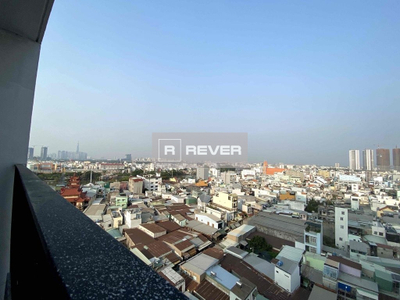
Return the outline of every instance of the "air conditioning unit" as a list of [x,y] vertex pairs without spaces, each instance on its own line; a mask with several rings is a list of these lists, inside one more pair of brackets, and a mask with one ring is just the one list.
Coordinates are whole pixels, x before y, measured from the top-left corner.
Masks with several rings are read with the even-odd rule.
[[216,277],[216,273],[212,271],[210,272],[211,276],[212,276]]

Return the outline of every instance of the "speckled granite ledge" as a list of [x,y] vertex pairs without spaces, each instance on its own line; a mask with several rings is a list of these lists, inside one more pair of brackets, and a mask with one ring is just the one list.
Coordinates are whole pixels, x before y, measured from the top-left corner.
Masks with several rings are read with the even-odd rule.
[[20,196],[24,194],[33,214],[33,223],[43,246],[44,256],[58,278],[58,280],[65,289],[63,297],[60,291],[60,298],[82,299],[187,299],[186,297],[130,252],[92,221],[55,192],[45,183],[24,166],[18,165],[16,169],[16,174],[21,180],[22,190]]

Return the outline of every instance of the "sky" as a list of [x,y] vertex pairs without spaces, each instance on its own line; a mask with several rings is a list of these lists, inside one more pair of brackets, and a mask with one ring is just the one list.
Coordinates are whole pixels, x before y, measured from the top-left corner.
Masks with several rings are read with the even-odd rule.
[[228,1],[129,1],[115,0],[55,1],[47,26],[41,51],[32,119],[30,146],[35,145],[35,153],[39,154],[41,144],[49,147],[49,153],[56,153],[60,150],[75,151],[79,140],[80,150],[95,158],[122,158],[128,152],[134,157],[150,157],[152,132],[248,132],[249,162],[266,161],[270,163],[333,165],[338,162],[348,166],[348,150],[383,147],[391,149],[400,144],[400,17],[400,1],[347,1],[284,1],[278,0]]

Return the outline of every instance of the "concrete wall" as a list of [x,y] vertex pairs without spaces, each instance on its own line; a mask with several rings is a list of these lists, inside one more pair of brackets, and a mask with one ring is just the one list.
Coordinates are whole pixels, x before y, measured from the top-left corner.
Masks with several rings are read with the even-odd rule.
[[[4,30],[0,29],[0,138],[1,144],[0,167],[0,190],[2,194],[0,198],[0,295],[1,299],[4,294],[5,282],[8,271],[9,272],[11,216],[14,175],[14,164],[26,164],[32,111],[38,61],[40,50],[40,44],[34,42],[28,39]],[[0,12],[0,18],[4,17]]]
[[257,229],[257,231],[263,232],[263,233],[274,236],[280,238],[290,241],[295,242],[297,238],[298,239],[303,239],[303,235],[302,234],[298,235],[284,232],[280,231],[270,228],[258,225],[255,225]]
[[356,269],[341,263],[339,268],[340,272],[343,272],[356,277],[361,277],[361,270]]

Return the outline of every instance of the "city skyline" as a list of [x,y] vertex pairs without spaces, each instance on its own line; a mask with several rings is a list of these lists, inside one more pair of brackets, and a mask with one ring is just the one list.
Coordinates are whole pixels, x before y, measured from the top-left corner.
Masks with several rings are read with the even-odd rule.
[[[79,140],[87,153],[94,157],[123,157],[126,152],[136,157],[150,156],[152,132],[247,132],[249,139],[249,161],[263,161],[327,165],[332,165],[336,162],[347,166],[347,150],[383,147],[392,148],[399,143],[397,113],[400,109],[399,95],[400,61],[397,50],[400,42],[392,36],[400,26],[396,12],[400,6],[398,1],[373,2],[357,1],[332,3],[312,0],[309,4],[272,2],[234,3],[225,1],[205,4],[173,2],[161,3],[136,2],[114,5],[112,9],[94,2],[55,2],[42,48],[42,55],[39,65],[30,144],[45,144],[51,149],[69,149],[72,140]],[[80,115],[80,122],[71,122],[71,115]],[[89,35],[84,34],[80,24],[85,24],[85,30]],[[390,129],[385,130],[384,124],[390,124]],[[102,22],[106,19],[119,22]],[[72,16],[76,22],[70,22]]]
[[[391,149],[380,148],[372,149],[358,149],[348,150],[348,164],[335,163],[331,165],[321,164],[315,164],[311,163],[307,164],[302,164],[290,163],[281,161],[277,162],[270,162],[273,164],[302,165],[334,166],[336,168],[338,164],[343,167],[347,166],[352,170],[372,170],[376,167],[379,169],[381,162],[378,163],[379,159],[378,156],[380,151],[388,152],[389,167],[393,167],[394,170],[399,169],[400,165],[399,160],[400,154],[400,148],[396,147]],[[152,159],[151,155],[147,156],[135,156],[130,153],[126,153],[120,156],[108,157],[93,157],[84,152],[79,152],[79,142],[78,142],[76,151],[57,150],[56,152],[50,152],[46,155],[53,159],[76,159],[81,160],[85,159],[100,160],[102,159],[107,160],[124,160],[129,161],[143,158]],[[44,160],[43,154],[44,148],[48,151],[49,147],[40,145],[35,145],[28,147],[28,158],[31,159],[37,157]],[[261,163],[264,161],[249,161],[250,164]],[[79,154],[84,155],[84,159],[82,156],[75,157],[74,154]],[[41,148],[35,151],[35,146],[41,146]],[[62,157],[66,155],[69,157]]]

